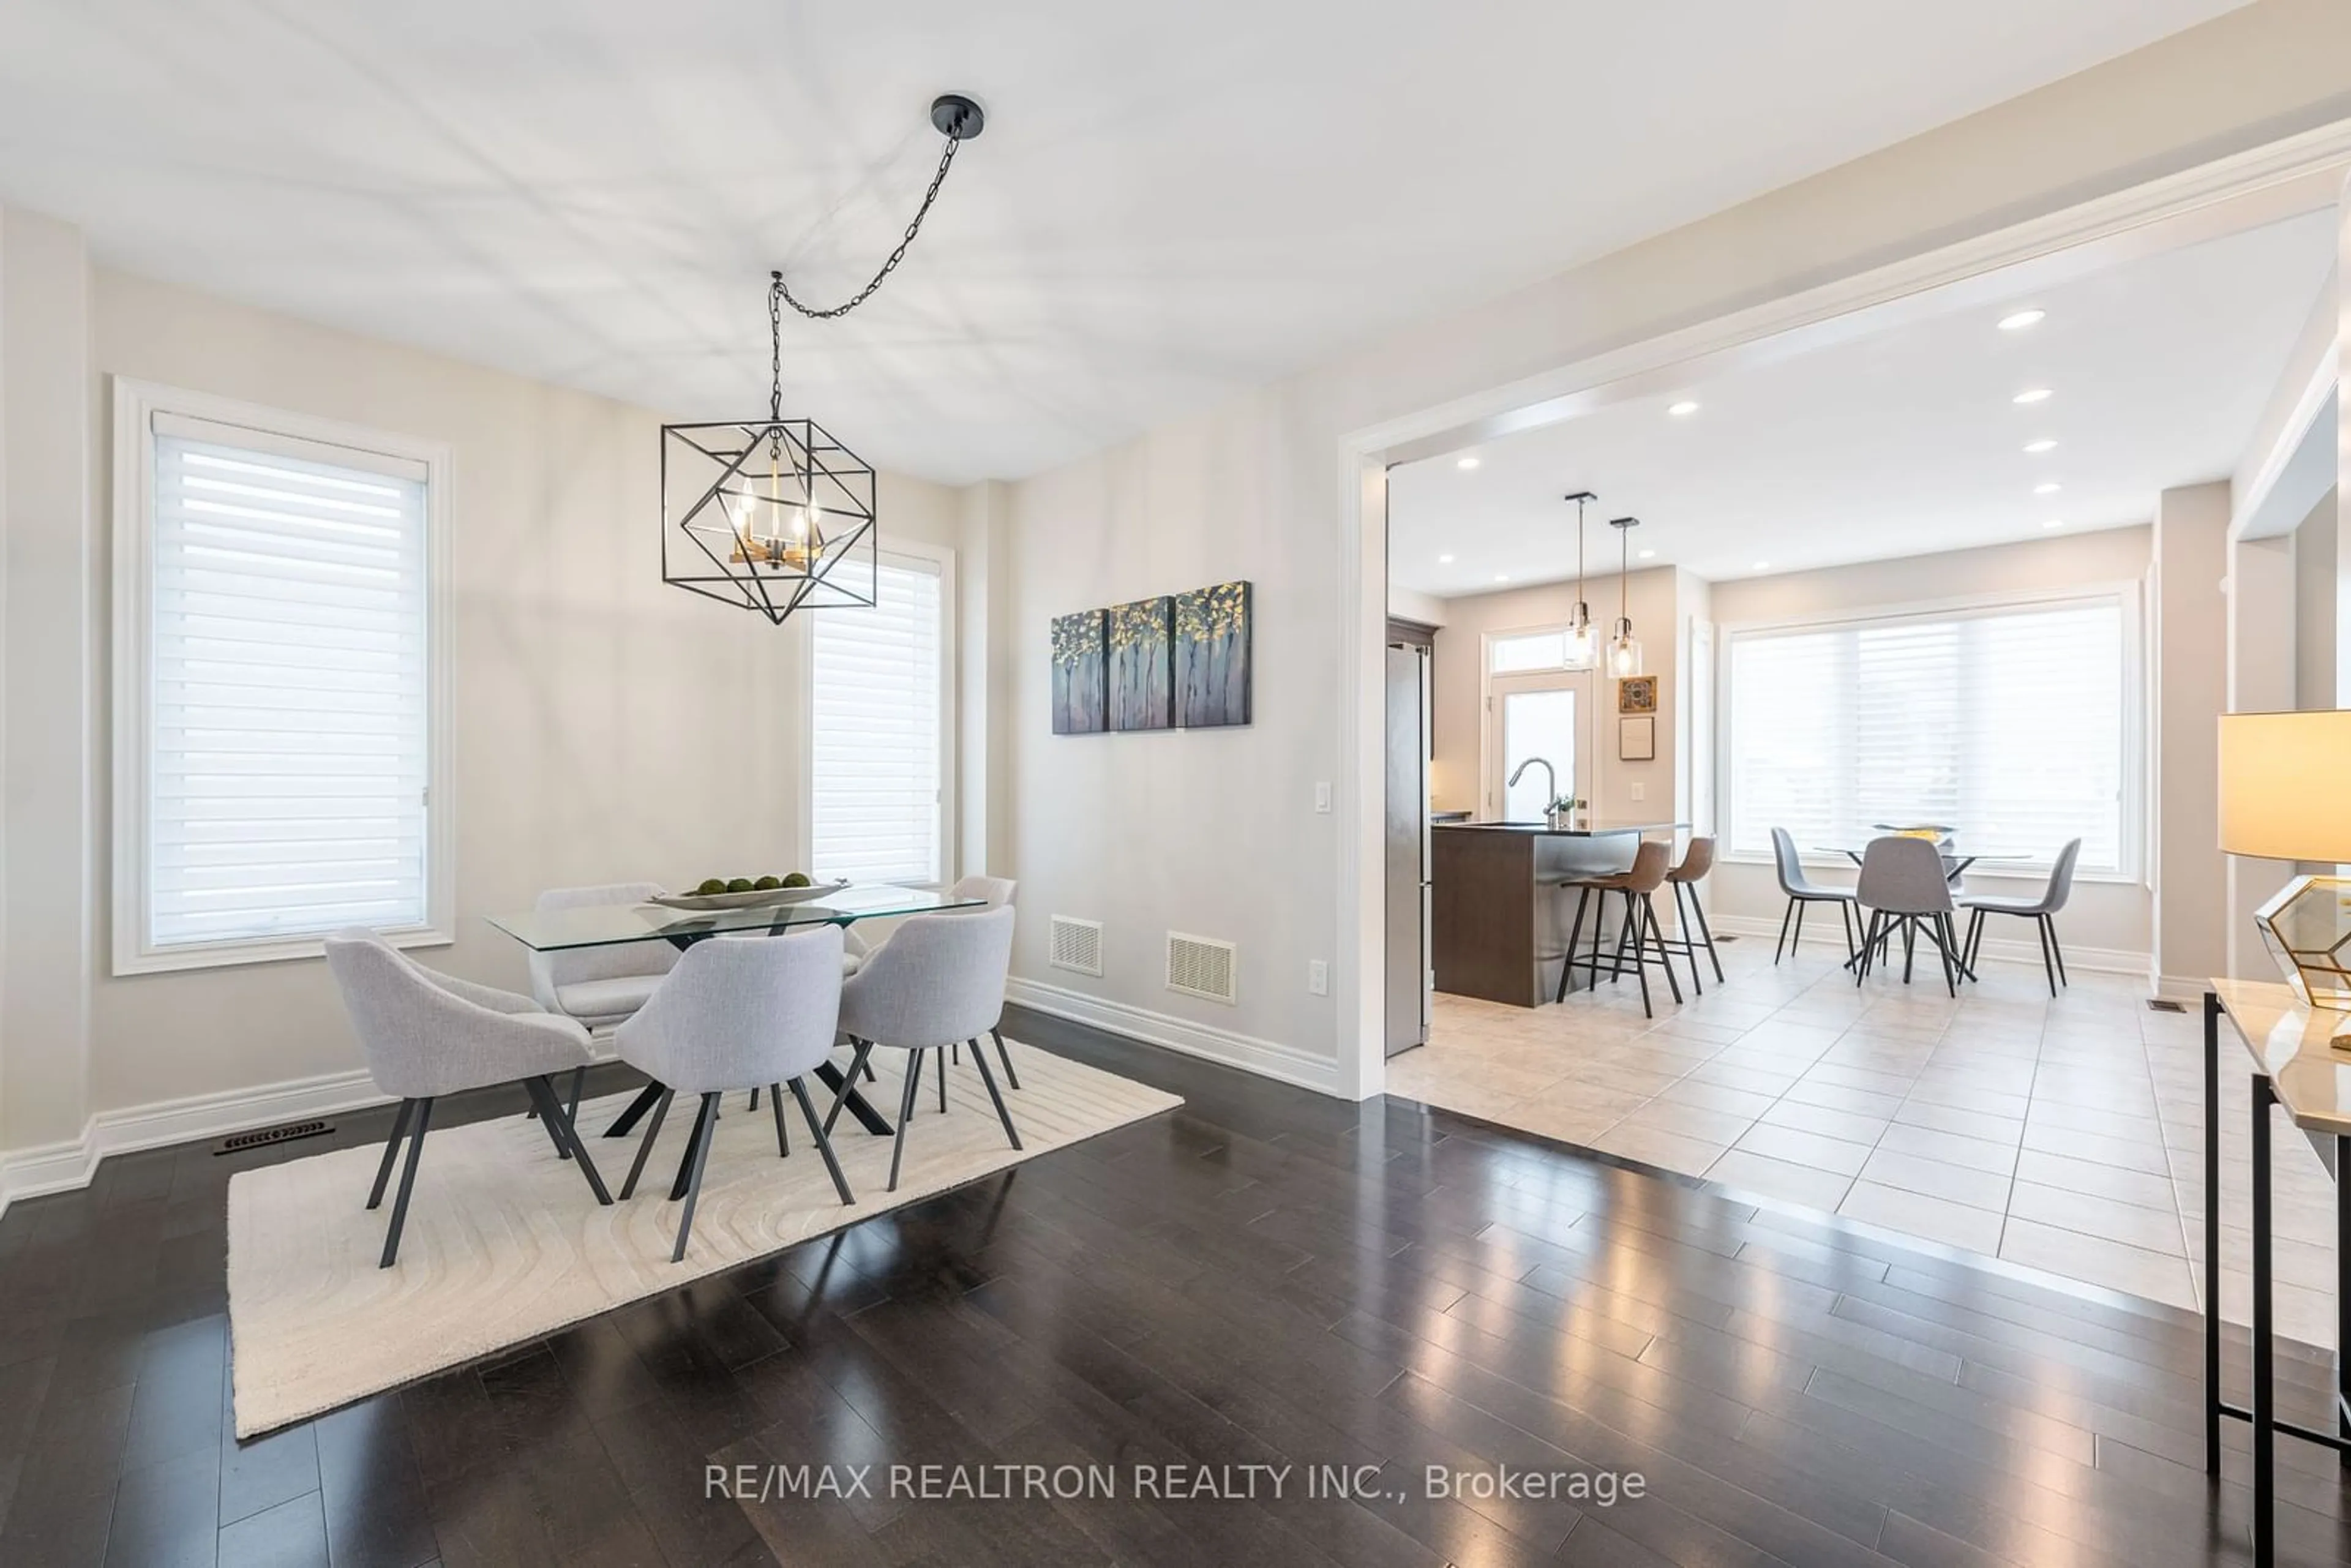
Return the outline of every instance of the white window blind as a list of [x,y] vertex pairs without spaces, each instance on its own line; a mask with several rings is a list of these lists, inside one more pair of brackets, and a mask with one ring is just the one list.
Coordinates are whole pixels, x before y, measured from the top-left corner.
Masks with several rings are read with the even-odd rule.
[[941,570],[935,563],[884,556],[878,566],[876,605],[813,612],[811,871],[822,878],[926,883],[943,881],[941,786],[943,765],[943,597]]
[[1730,851],[1768,855],[1772,827],[1787,828],[1801,852],[1862,844],[1883,824],[1951,824],[1964,851],[2049,862],[2068,839],[2083,839],[2082,870],[2126,871],[2126,785],[2131,765],[2130,619],[2117,596],[1797,629],[1742,632],[1731,639],[1727,719]]
[[154,423],[147,712],[146,943],[152,949],[324,934],[340,926],[416,927],[427,922],[429,736],[425,465],[158,413]]

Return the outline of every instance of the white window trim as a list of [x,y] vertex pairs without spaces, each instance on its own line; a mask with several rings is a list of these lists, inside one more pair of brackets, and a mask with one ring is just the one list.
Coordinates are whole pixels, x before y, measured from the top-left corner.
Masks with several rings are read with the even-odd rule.
[[[893,558],[902,565],[927,565],[935,569],[940,581],[940,716],[939,882],[913,884],[919,887],[945,889],[961,876],[960,821],[956,789],[960,769],[957,747],[959,714],[956,552],[951,548],[913,539],[894,539],[877,548],[878,559],[886,563]],[[814,685],[813,617],[830,614],[855,614],[854,608],[807,611],[787,622],[797,633],[790,648],[801,669],[797,711],[787,716],[787,730],[798,751],[800,805],[793,856],[795,865],[809,866],[813,855],[814,747],[811,743]]]
[[[1733,821],[1735,783],[1729,729],[1735,699],[1732,651],[1740,638],[1827,628],[1882,625],[1913,620],[2110,600],[2121,607],[2124,685],[2122,789],[2119,842],[2124,864],[2117,870],[2077,873],[2076,883],[2149,886],[2151,860],[2147,849],[2151,757],[2148,745],[2145,591],[2142,579],[2075,583],[2042,590],[1977,594],[1724,624],[1716,627],[1716,815],[1719,825]],[[2052,866],[2046,862],[1980,862],[1967,873],[1971,881],[2013,879],[2043,883]],[[1806,866],[1854,869],[1851,858],[1799,845],[1799,858]],[[1719,857],[1726,863],[1768,866],[1773,862],[1769,853],[1726,852]]]
[[121,976],[285,961],[323,956],[322,936],[266,937],[155,946],[148,941],[148,791],[151,734],[149,692],[155,414],[174,414],[423,465],[426,477],[428,787],[425,923],[383,930],[384,938],[404,948],[453,944],[455,927],[455,847],[449,570],[454,461],[449,445],[116,376],[113,382],[112,811],[112,974]]

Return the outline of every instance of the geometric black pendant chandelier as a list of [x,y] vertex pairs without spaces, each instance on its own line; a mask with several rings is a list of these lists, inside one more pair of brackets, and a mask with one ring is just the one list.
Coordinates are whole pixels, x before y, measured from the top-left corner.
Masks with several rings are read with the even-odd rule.
[[760,613],[778,625],[797,610],[873,605],[877,599],[878,538],[874,471],[810,418],[786,419],[782,411],[780,323],[784,305],[812,319],[844,316],[869,299],[905,256],[937,195],[960,144],[980,134],[985,120],[978,104],[961,94],[935,99],[930,119],[947,141],[937,171],[902,239],[870,281],[844,303],[822,309],[806,306],[789,293],[780,271],[771,273],[768,298],[771,347],[771,392],[765,418],[662,426],[663,570],[664,582]]

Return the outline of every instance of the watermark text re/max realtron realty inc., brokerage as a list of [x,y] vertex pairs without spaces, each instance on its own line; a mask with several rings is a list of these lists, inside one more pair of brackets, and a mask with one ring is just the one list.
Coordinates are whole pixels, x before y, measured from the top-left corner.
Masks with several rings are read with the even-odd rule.
[[1036,1501],[1121,1498],[1165,1501],[1306,1499],[1405,1501],[1414,1499],[1504,1499],[1566,1501],[1604,1507],[1646,1495],[1646,1479],[1638,1472],[1542,1469],[1287,1465],[1046,1465],[1008,1464],[749,1465],[705,1467],[704,1495],[744,1500],[888,1499],[921,1500]]

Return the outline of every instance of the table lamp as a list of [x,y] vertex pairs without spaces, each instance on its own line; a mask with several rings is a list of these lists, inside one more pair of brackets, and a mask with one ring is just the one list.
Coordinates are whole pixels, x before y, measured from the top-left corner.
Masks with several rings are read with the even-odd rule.
[[[2335,863],[2351,862],[2351,710],[2228,714],[2220,718],[2219,846],[2226,853],[2262,858]],[[2264,943],[2300,999],[2314,1009],[2346,1014],[2330,1043],[2351,1051],[2351,881],[2338,876],[2299,875],[2257,911],[2255,918]]]

